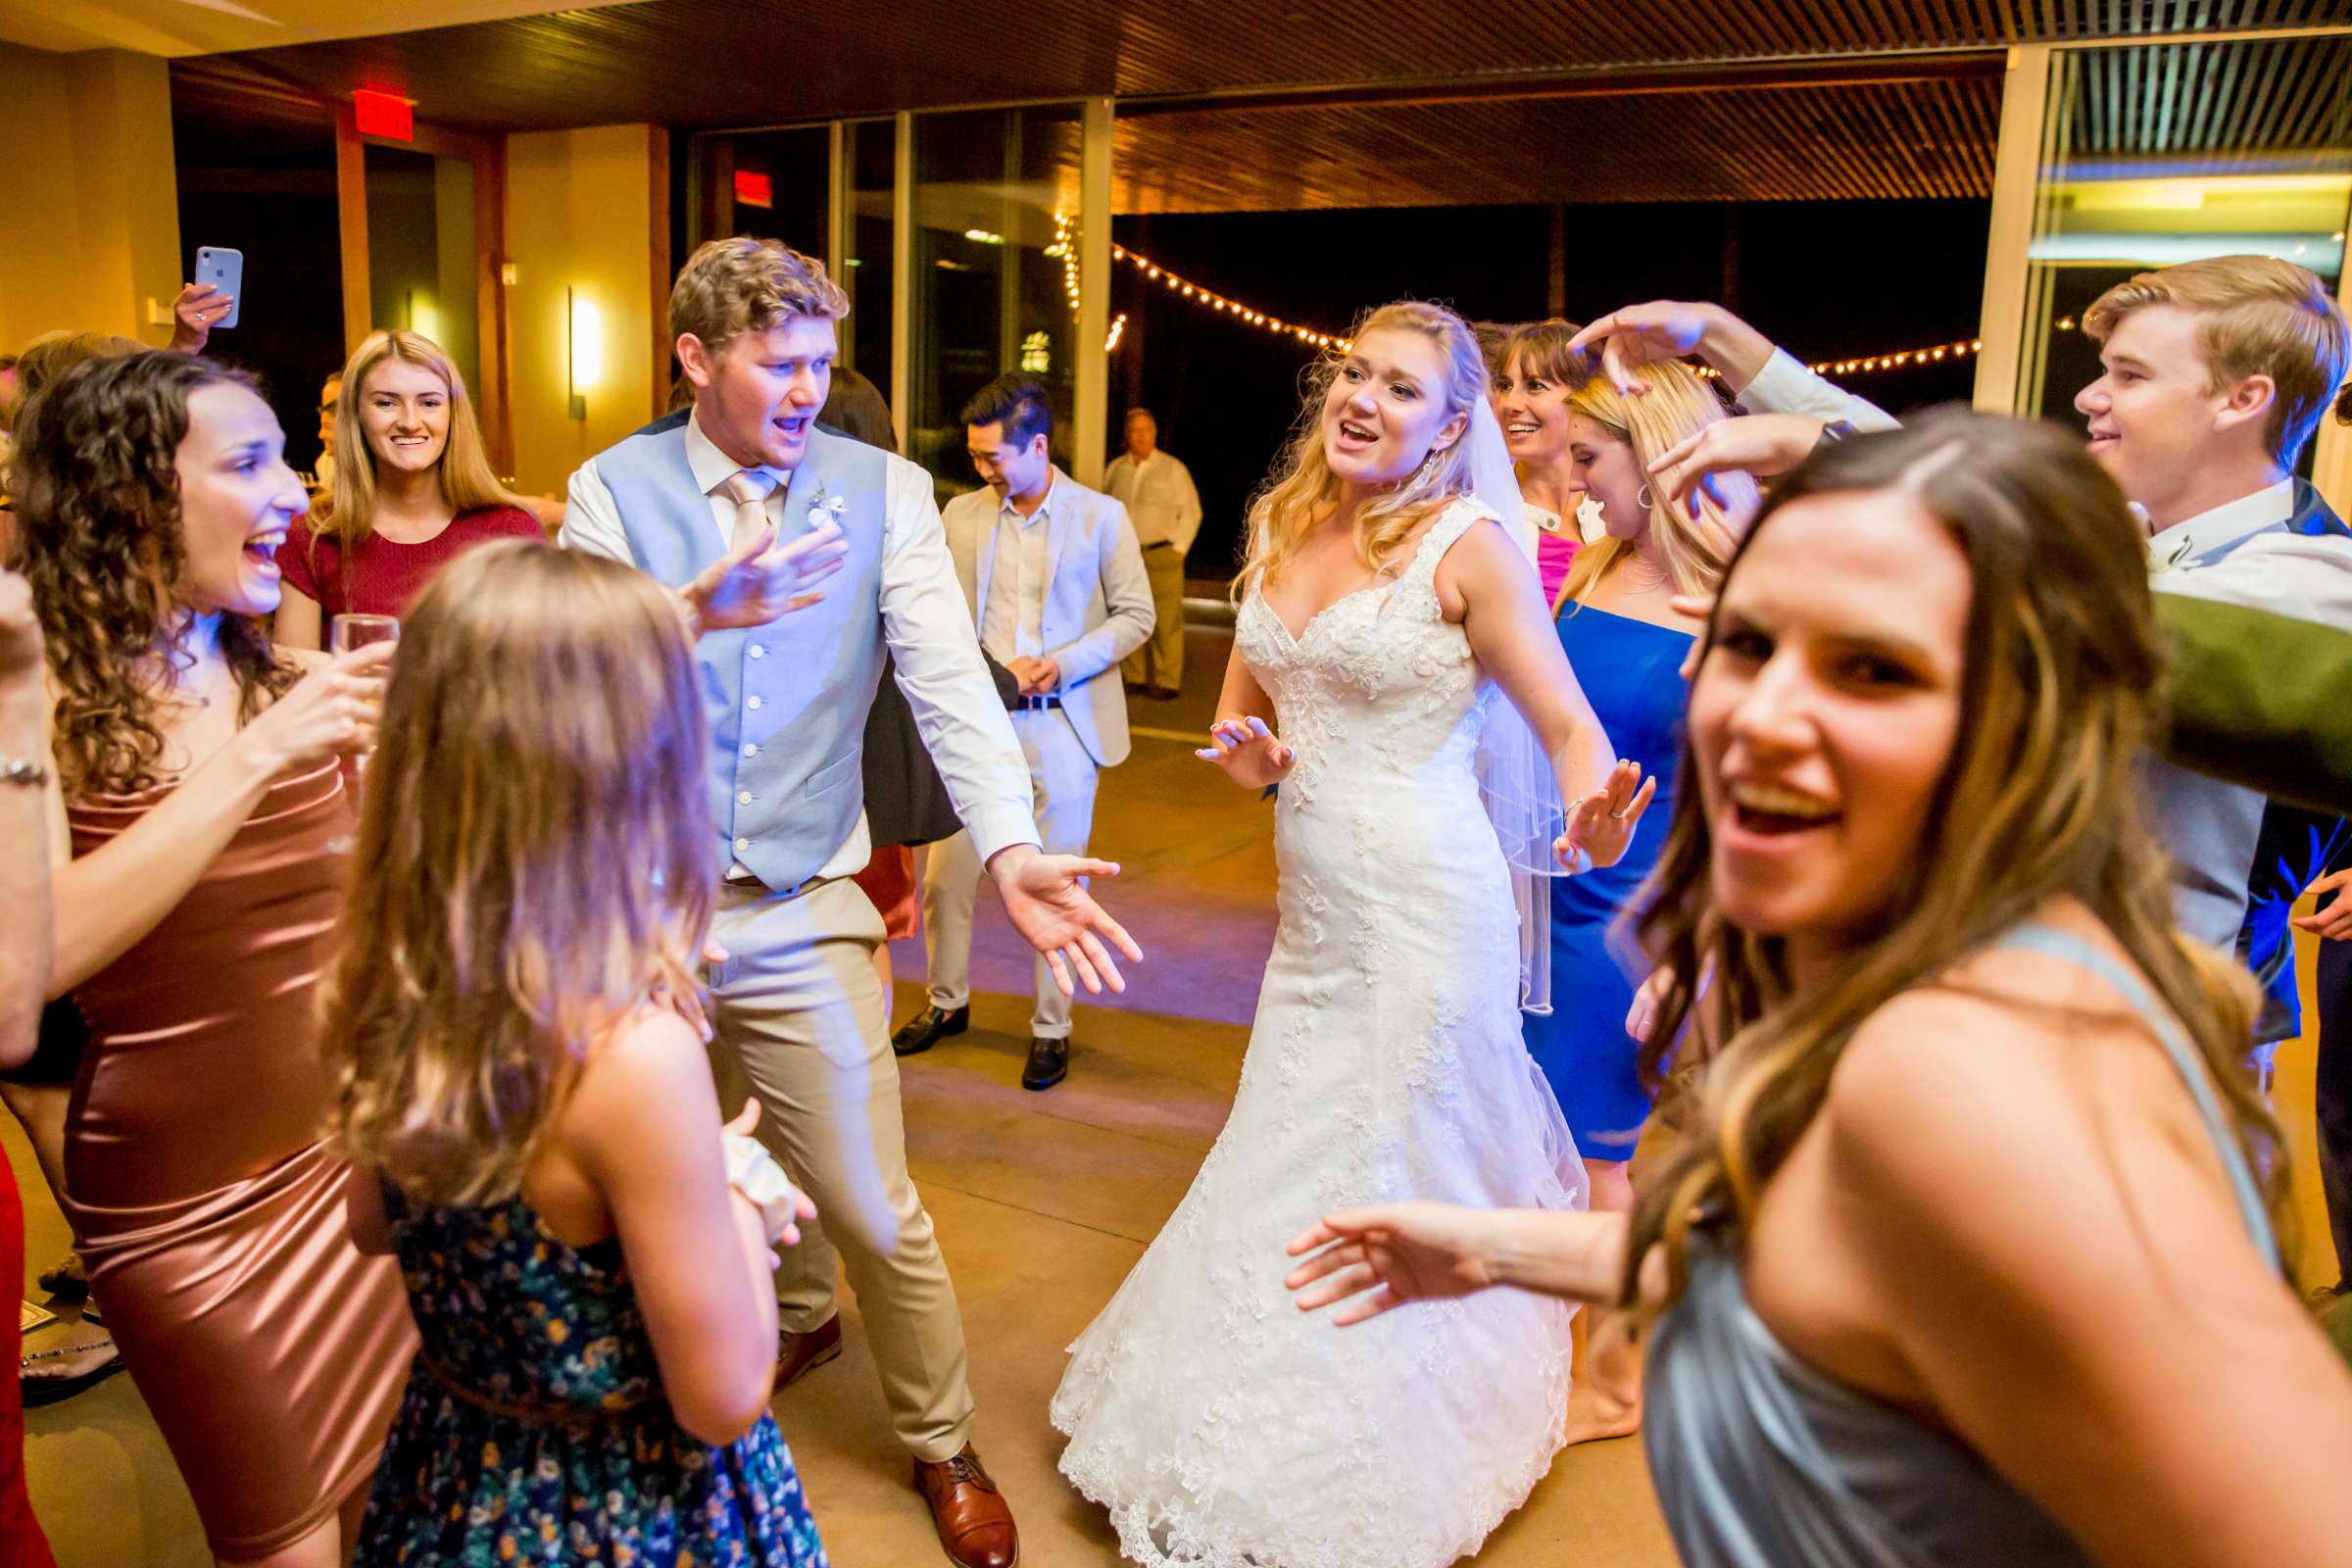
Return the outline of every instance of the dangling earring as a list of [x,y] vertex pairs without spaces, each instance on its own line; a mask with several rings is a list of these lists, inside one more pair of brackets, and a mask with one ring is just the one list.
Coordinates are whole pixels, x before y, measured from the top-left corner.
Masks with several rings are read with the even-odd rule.
[[1650,486],[1645,482],[1640,488],[1637,498],[1638,505],[1646,512],[1654,508],[1654,499]]
[[1432,449],[1410,482],[1409,488],[1421,488],[1429,484],[1435,478],[1440,463],[1442,454],[1438,449]]

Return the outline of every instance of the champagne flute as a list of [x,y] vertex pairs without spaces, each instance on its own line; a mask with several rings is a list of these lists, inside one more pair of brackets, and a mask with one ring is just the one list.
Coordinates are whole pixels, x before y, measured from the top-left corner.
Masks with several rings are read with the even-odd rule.
[[[399,640],[400,629],[397,617],[374,613],[346,613],[333,616],[329,628],[329,652],[339,657],[361,647]],[[351,798],[355,823],[360,808],[361,789],[368,753],[343,760],[345,786]],[[330,852],[349,855],[356,846],[356,834],[346,833],[327,841]]]

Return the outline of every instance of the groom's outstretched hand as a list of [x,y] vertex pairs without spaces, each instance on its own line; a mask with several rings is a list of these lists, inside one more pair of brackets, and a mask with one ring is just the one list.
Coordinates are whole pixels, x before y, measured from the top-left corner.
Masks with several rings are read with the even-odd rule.
[[701,573],[678,592],[689,613],[692,637],[711,631],[754,628],[817,603],[824,597],[817,585],[842,567],[848,547],[837,524],[829,523],[777,546],[772,524]]
[[1112,955],[1112,947],[1132,961],[1142,962],[1142,951],[1122,926],[1093,900],[1085,884],[1086,877],[1118,875],[1116,863],[1080,857],[1043,854],[1035,845],[1020,844],[1004,849],[987,862],[1014,927],[1046,959],[1057,985],[1066,996],[1075,994],[1073,975],[1093,993],[1125,991],[1125,981]]

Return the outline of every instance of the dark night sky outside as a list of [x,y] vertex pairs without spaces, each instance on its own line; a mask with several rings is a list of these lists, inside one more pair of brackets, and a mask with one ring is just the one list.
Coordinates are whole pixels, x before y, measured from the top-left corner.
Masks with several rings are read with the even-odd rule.
[[[1974,336],[1979,318],[1989,206],[1980,201],[1644,206],[1601,203],[1568,208],[1567,316],[1585,321],[1616,306],[1659,298],[1723,299],[1804,359],[1871,355]],[[1515,207],[1120,218],[1113,238],[1192,280],[1270,314],[1337,334],[1365,307],[1407,295],[1443,300],[1473,319],[1525,320],[1544,315],[1549,259],[1547,209]],[[1232,572],[1245,508],[1294,424],[1309,354],[1299,344],[1214,313],[1116,263],[1111,310],[1130,318],[1112,362],[1110,445],[1119,447],[1119,413],[1138,401],[1158,414],[1161,444],[1193,468],[1206,514],[1189,564],[1193,576],[1221,580]],[[1851,385],[1895,413],[1969,397],[1974,360],[1855,377]]]

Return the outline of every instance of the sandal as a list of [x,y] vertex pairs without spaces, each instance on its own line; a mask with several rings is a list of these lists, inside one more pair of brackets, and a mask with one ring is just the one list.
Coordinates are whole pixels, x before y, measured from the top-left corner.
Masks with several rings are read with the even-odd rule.
[[79,1320],[59,1320],[27,1337],[45,1342],[41,1348],[25,1351],[21,1358],[21,1386],[23,1402],[27,1408],[56,1402],[87,1390],[122,1368],[120,1350],[94,1312],[85,1312]]

